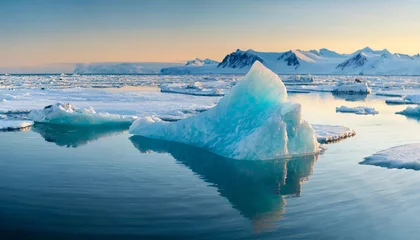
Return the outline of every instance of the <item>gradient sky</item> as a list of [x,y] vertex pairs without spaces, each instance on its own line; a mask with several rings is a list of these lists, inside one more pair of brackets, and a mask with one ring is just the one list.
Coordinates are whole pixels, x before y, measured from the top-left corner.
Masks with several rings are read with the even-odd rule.
[[386,48],[392,52],[400,52],[412,54],[420,52],[420,1],[413,0],[294,0],[120,0],[0,0],[0,66],[26,66],[53,63],[88,62],[114,62],[118,61],[139,62],[167,62],[182,61],[199,57],[220,60],[228,53],[239,49],[252,49],[260,51],[283,51],[291,49],[317,49],[325,47],[340,52],[348,53],[367,46],[377,49]]

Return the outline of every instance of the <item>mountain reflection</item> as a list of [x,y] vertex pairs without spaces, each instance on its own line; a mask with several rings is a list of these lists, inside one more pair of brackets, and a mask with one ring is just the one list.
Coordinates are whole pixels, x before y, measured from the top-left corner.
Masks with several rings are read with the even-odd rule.
[[91,127],[93,126],[85,127],[67,126],[52,124],[37,124],[32,127],[32,131],[40,134],[45,140],[45,141],[54,143],[59,146],[66,147],[71,147],[76,148],[87,144],[98,139],[115,135],[119,134],[127,130],[127,127],[123,127],[119,126],[115,127]]
[[281,219],[286,202],[284,197],[293,197],[301,195],[301,185],[311,176],[314,164],[317,159],[317,155],[312,155],[303,157],[264,161],[257,161],[237,160],[227,159],[199,148],[182,144],[166,141],[150,139],[139,136],[133,136],[130,139],[135,147],[142,153],[148,153],[152,151],[160,153],[169,153],[178,161],[190,169],[204,180],[217,188],[220,195],[226,198],[243,216],[252,220],[255,229],[259,231],[272,226],[276,220]]

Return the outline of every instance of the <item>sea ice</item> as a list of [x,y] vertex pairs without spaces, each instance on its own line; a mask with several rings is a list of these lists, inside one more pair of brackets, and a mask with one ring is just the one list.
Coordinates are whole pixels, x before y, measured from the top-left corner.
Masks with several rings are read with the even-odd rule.
[[388,104],[420,104],[420,94],[416,93],[418,94],[409,94],[404,96],[400,96],[403,98],[395,99],[387,99],[386,102]]
[[131,116],[122,116],[117,114],[101,113],[97,113],[92,107],[88,108],[84,108],[80,109],[68,103],[63,103],[59,102],[52,105],[47,106],[41,110],[34,110],[30,112],[28,117],[35,122],[40,123],[47,123],[69,125],[83,126],[86,125],[130,125],[137,117]]
[[336,107],[336,112],[347,113],[353,113],[361,115],[370,115],[368,114],[374,115],[379,113],[378,111],[373,108],[371,108],[363,106],[353,107],[342,106],[340,107]]
[[323,125],[313,124],[312,127],[314,128],[318,142],[322,144],[330,143],[339,141],[340,140],[351,137],[356,135],[355,131],[349,128],[343,126]]
[[168,84],[162,85],[160,86],[161,92],[170,93],[174,93],[191,95],[202,96],[222,96],[225,94],[223,90],[219,88],[214,88],[208,89],[203,87],[200,82],[193,82],[195,83],[189,85],[181,84]]
[[419,105],[415,107],[408,107],[404,110],[400,112],[395,113],[398,114],[409,116],[416,117],[420,117],[420,105]]
[[30,121],[12,120],[0,120],[0,131],[10,131],[22,129],[28,128],[34,124],[34,122]]
[[385,102],[388,104],[398,105],[407,104],[413,104],[410,100],[402,99],[387,99]]
[[336,86],[333,90],[333,93],[337,93],[356,94],[369,94],[371,93],[371,89],[369,88],[367,83],[363,82],[362,83],[358,83],[344,84]]
[[408,144],[394,147],[384,150],[380,151],[369,157],[366,157],[360,164],[374,165],[384,167],[390,168],[407,169],[420,170],[420,143],[413,144]]
[[319,147],[314,130],[308,122],[302,119],[301,106],[288,101],[286,88],[278,75],[272,72],[259,62],[256,61],[244,79],[236,84],[218,103],[215,107],[196,116],[174,122],[165,122],[155,116],[140,118],[133,123],[129,130],[131,134],[144,136],[149,138],[173,141],[198,146],[225,157],[236,159],[247,159],[251,160],[262,159],[273,159],[290,155],[298,155],[314,153],[319,151]]

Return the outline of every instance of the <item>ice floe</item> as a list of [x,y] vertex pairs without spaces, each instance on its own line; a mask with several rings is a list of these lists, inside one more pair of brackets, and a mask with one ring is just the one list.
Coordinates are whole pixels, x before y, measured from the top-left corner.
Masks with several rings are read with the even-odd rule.
[[369,94],[371,93],[371,89],[369,87],[367,83],[363,82],[361,83],[357,83],[345,84],[339,85],[333,88],[332,92],[337,94],[341,93],[350,94]]
[[416,117],[420,117],[420,105],[419,105],[415,107],[407,107],[405,110],[395,113],[398,114],[409,116]]
[[30,127],[35,123],[31,121],[12,120],[0,120],[0,131],[12,131],[16,130],[25,129]]
[[315,132],[318,142],[323,144],[328,143],[336,142],[343,139],[351,137],[356,135],[355,131],[349,128],[343,126],[325,125],[313,124],[312,127],[314,128]]
[[170,123],[152,116],[137,119],[130,128],[130,133],[156,139],[168,140],[198,146],[225,157],[237,159],[273,159],[290,155],[312,154],[319,151],[319,147],[314,130],[308,122],[302,119],[301,105],[289,102],[285,86],[278,76],[257,61],[243,80],[238,82],[219,102],[216,106],[196,116]]
[[85,125],[114,125],[118,124],[123,125],[129,125],[137,118],[133,116],[122,116],[117,114],[101,113],[97,113],[92,107],[88,108],[82,108],[80,109],[68,103],[62,103],[60,102],[55,104],[47,106],[41,110],[34,110],[30,112],[28,117],[35,122],[40,123],[45,123],[82,126]]
[[408,144],[394,147],[384,150],[380,151],[376,153],[371,156],[365,158],[360,164],[372,165],[390,168],[407,169],[420,170],[420,143],[415,143],[413,144]]
[[204,88],[200,82],[195,82],[191,84],[170,84],[162,85],[160,86],[161,92],[183,94],[201,96],[222,96],[225,94],[223,90],[219,88]]
[[336,112],[347,113],[353,113],[361,115],[374,115],[379,113],[378,111],[373,108],[363,106],[353,107],[342,106],[340,107],[336,107]]

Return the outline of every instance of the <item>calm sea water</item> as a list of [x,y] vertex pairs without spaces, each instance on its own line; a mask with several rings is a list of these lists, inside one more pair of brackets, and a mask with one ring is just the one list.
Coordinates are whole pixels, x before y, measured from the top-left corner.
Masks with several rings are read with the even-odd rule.
[[[223,158],[194,147],[128,135],[125,129],[88,129],[56,127],[45,125],[36,126],[25,132],[0,132],[0,239],[257,239],[420,239],[420,223],[420,172],[409,170],[398,170],[358,164],[363,158],[383,149],[400,144],[419,142],[420,123],[416,120],[393,114],[406,106],[389,106],[384,104],[384,99],[372,96],[367,99],[337,98],[329,94],[297,94],[290,97],[294,101],[302,103],[306,119],[313,123],[344,125],[356,130],[357,136],[328,146],[328,150],[319,156],[271,161],[236,161]],[[335,113],[335,107],[343,105],[352,106],[364,105],[376,108],[381,114],[374,116],[365,116]]]

